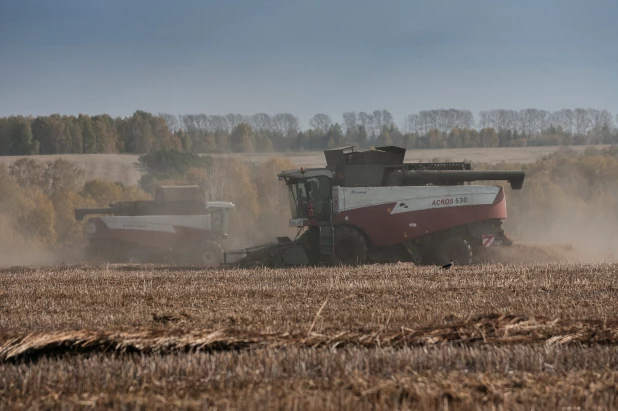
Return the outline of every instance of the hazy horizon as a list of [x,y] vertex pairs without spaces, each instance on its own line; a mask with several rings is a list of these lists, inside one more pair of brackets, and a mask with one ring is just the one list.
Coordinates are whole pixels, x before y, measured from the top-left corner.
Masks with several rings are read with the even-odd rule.
[[423,109],[442,108],[468,109],[477,114],[480,110],[497,108],[518,109],[532,107],[551,111],[577,107],[605,109],[618,114],[618,26],[614,24],[618,2],[605,0],[583,2],[554,0],[509,2],[488,0],[415,2],[322,1],[202,2],[191,0],[173,2],[132,0],[107,2],[12,0],[0,4],[0,47],[3,57],[0,61],[0,115],[94,114],[129,115],[136,110],[172,113],[244,114],[290,112],[299,117],[303,126],[314,113],[323,112],[340,122],[343,111],[389,110],[400,125],[406,115]]

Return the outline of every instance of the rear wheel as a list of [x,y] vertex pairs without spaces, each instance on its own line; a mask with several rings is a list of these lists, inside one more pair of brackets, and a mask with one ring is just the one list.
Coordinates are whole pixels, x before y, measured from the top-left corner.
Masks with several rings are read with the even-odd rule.
[[367,261],[368,253],[368,246],[365,237],[357,230],[351,227],[343,226],[335,226],[334,235],[334,257],[335,263],[346,265],[358,265],[363,264]]
[[124,260],[129,263],[134,264],[143,264],[148,262],[152,262],[154,260],[153,255],[148,249],[140,248],[141,247],[131,246],[127,245],[128,249],[124,252],[126,252]]
[[472,247],[470,245],[468,241],[460,237],[447,237],[439,243],[434,254],[434,263],[438,265],[443,265],[451,261],[452,261],[457,265],[468,265],[472,263],[473,257]]
[[141,264],[144,262],[143,259],[138,256],[135,255],[131,255],[127,258],[127,262],[131,264]]

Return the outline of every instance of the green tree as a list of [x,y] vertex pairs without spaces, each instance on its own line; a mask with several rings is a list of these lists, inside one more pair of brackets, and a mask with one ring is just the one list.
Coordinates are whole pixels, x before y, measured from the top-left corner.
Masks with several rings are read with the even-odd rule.
[[368,145],[368,135],[365,126],[361,125],[358,127],[358,131],[356,135],[356,139],[355,141],[360,148],[366,148]]
[[75,118],[67,116],[66,120],[68,123],[68,130],[70,138],[70,153],[83,153],[83,138],[81,128],[79,124]]
[[9,122],[9,118],[0,118],[0,155],[9,155],[10,143]]
[[329,148],[331,148],[331,142],[334,147],[339,147],[343,145],[344,140],[343,133],[341,127],[338,123],[334,123],[336,124],[331,125],[328,130],[325,137],[328,143]]
[[257,147],[257,151],[262,152],[273,152],[274,148],[271,139],[267,136],[259,134],[256,137]]
[[81,115],[81,113],[78,119],[81,125],[81,130],[83,141],[83,153],[97,153],[97,138],[93,128],[93,121],[89,116]]
[[31,128],[29,119],[19,116],[17,117],[10,117],[6,125],[7,145],[7,150],[6,154],[11,155],[29,155],[38,153],[38,144],[33,139],[33,134]]
[[82,185],[84,181],[84,170],[75,164],[61,158],[55,159],[57,160],[47,162],[46,166],[43,173],[43,191],[47,196],[61,195],[65,192],[72,191],[77,191]]
[[493,128],[484,128],[480,131],[479,135],[482,147],[497,147],[499,143],[499,139],[495,129]]
[[444,147],[444,143],[442,133],[437,129],[430,129],[427,135],[427,148],[434,149],[438,148],[442,148]]
[[230,136],[230,144],[233,152],[255,152],[255,140],[252,129],[248,124],[243,122],[234,127]]
[[157,149],[178,150],[182,150],[182,142],[177,136],[171,132],[164,119],[158,116],[151,116],[149,119],[154,141],[153,142],[153,148]]
[[118,128],[114,120],[108,115],[98,115],[92,117],[92,125],[94,133],[96,137],[96,153],[113,153],[122,152],[124,149],[124,144],[121,140],[118,132]]
[[155,146],[155,139],[153,132],[151,121],[154,117],[152,114],[142,111],[136,111],[131,117],[118,121],[118,128],[121,138],[124,142],[124,151],[132,153],[149,153]]
[[44,165],[39,161],[37,161],[29,157],[25,157],[16,161],[9,167],[10,175],[21,187],[26,188],[36,187],[41,188],[44,186]]
[[411,149],[416,148],[418,137],[419,136],[414,133],[407,133],[402,136],[402,144],[404,148]]
[[182,129],[180,129],[175,132],[176,136],[181,143],[182,149],[183,151],[187,152],[191,151],[192,145],[191,139],[189,135]]
[[50,116],[38,116],[32,123],[31,130],[33,138],[40,142],[40,150],[41,154],[64,154],[70,152],[71,145],[69,135],[67,131],[67,123],[58,113]]
[[458,128],[454,128],[449,132],[448,139],[448,147],[451,148],[460,148],[463,146],[463,142],[461,132],[462,131]]
[[304,150],[308,147],[309,142],[307,137],[305,133],[301,131],[297,134],[296,139],[296,149],[303,151]]
[[379,146],[388,146],[393,145],[393,141],[390,133],[388,129],[384,128],[383,128],[380,134],[377,138],[376,144]]
[[504,147],[509,147],[512,145],[513,139],[513,134],[511,130],[509,129],[500,129],[498,132],[499,146]]
[[181,152],[177,150],[159,150],[140,156],[138,160],[143,174],[138,184],[147,192],[152,192],[156,185],[158,180],[183,178],[190,168],[206,168],[211,162],[211,158],[199,156],[198,154]]

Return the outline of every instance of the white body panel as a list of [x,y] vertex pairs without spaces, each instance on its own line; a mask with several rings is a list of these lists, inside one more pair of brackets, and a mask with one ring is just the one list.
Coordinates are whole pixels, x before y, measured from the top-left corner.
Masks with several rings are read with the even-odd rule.
[[390,213],[392,214],[436,208],[468,206],[473,205],[488,205],[493,204],[501,188],[497,186],[475,185],[463,185],[459,186],[398,186],[376,187],[333,187],[333,210],[334,214],[354,209],[396,202]]
[[175,227],[184,227],[205,230],[211,230],[211,215],[166,215],[164,216],[104,216],[100,218],[110,230],[118,229],[129,230],[138,230],[159,232],[176,233]]

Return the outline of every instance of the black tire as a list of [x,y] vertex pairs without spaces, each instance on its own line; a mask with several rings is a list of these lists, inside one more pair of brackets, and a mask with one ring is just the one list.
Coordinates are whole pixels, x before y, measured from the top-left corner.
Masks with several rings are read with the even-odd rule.
[[444,265],[451,261],[453,261],[455,265],[470,265],[473,261],[473,253],[472,248],[468,241],[460,237],[447,237],[438,244],[434,254],[434,263],[438,265]]
[[130,264],[142,264],[145,262],[144,260],[141,256],[134,254],[129,254],[127,257],[126,262]]
[[363,264],[367,261],[368,255],[368,247],[367,242],[362,233],[352,227],[344,226],[335,226],[334,235],[334,260],[336,264],[347,265],[351,266]]
[[131,264],[144,264],[153,261],[153,255],[146,249],[134,246],[127,245],[126,253],[124,258],[124,262]]

